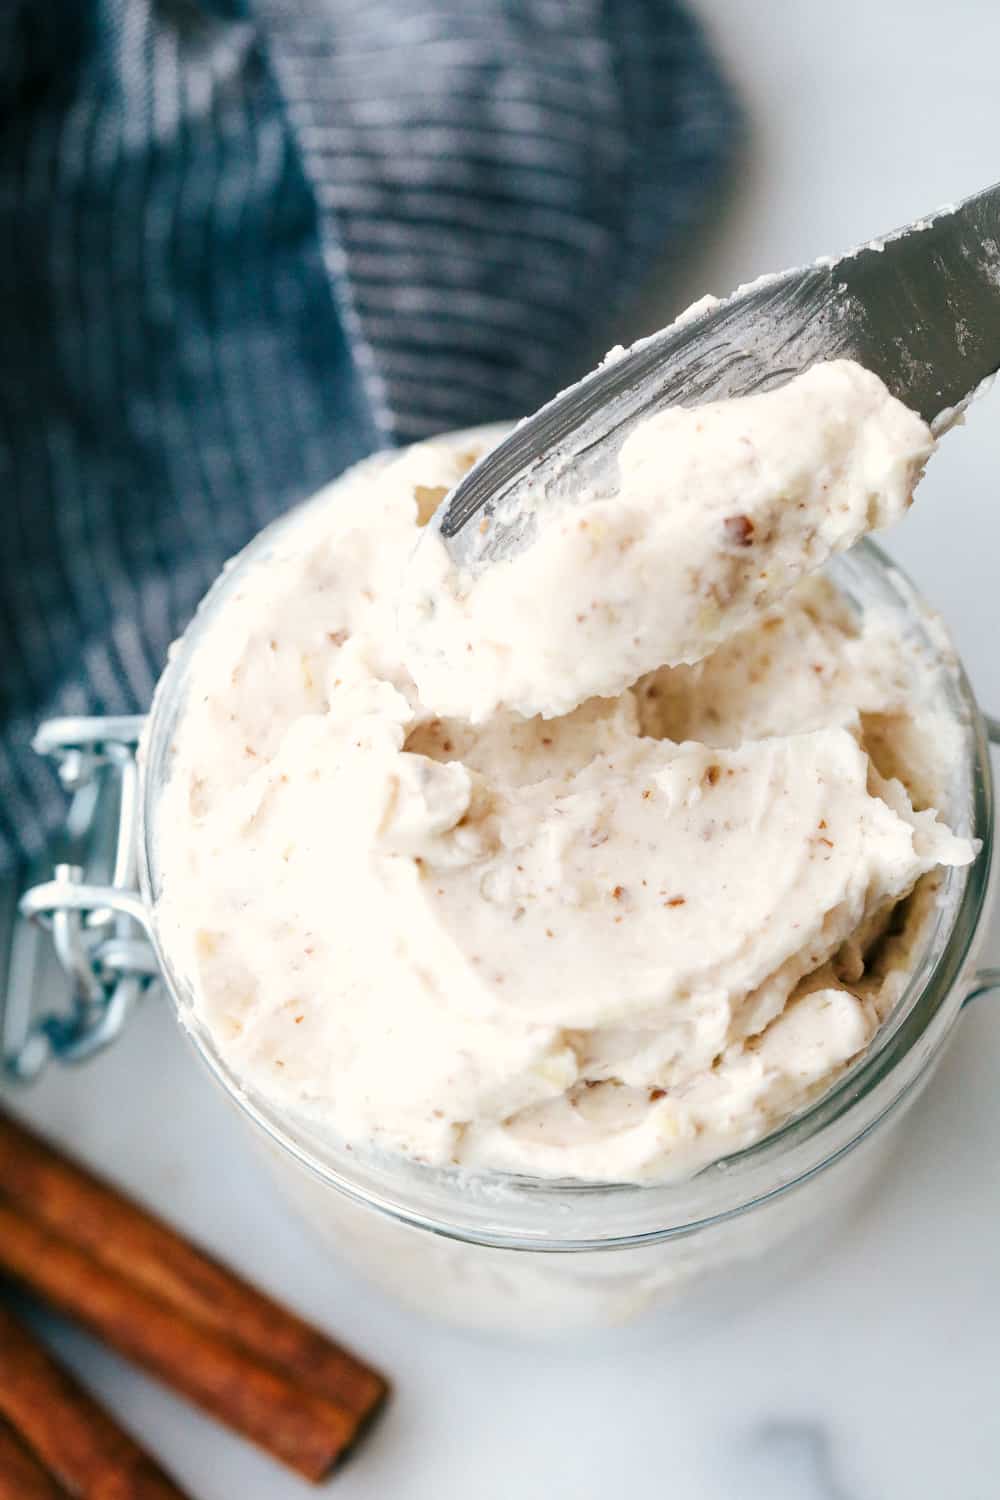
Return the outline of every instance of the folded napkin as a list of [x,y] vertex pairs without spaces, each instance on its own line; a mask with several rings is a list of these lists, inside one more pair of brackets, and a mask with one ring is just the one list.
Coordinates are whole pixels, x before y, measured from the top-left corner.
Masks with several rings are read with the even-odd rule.
[[523,414],[554,392],[596,320],[605,326],[667,242],[694,219],[728,155],[734,112],[695,24],[669,0],[139,0],[8,0],[0,10],[0,446],[4,497],[0,588],[0,870],[42,849],[66,807],[53,771],[29,750],[35,724],[53,714],[140,712],[148,703],[166,649],[225,560],[268,520],[371,450],[459,426]]

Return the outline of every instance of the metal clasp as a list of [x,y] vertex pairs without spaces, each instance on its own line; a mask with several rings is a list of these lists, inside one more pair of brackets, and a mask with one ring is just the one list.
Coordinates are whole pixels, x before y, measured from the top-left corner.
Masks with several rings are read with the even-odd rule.
[[26,889],[18,904],[21,915],[49,933],[56,958],[70,985],[65,1007],[36,1014],[33,991],[39,965],[36,932],[24,924],[15,935],[10,978],[2,1006],[2,1061],[5,1075],[21,1083],[35,1079],[51,1059],[75,1063],[91,1056],[116,1038],[136,1002],[159,976],[155,957],[147,936],[147,917],[137,888],[136,871],[139,784],[135,753],[143,722],[139,717],[57,719],[41,725],[33,747],[57,762],[61,779],[71,798],[61,841],[66,857],[54,866],[53,878]]

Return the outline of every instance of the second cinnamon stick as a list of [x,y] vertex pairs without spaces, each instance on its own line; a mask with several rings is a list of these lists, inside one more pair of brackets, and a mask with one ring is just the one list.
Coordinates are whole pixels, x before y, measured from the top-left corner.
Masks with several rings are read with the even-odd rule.
[[68,1500],[67,1493],[22,1444],[9,1426],[0,1419],[0,1500]]
[[[0,1305],[0,1412],[44,1468],[41,1479],[33,1477],[34,1490],[22,1475],[23,1491],[13,1488],[11,1494],[27,1497],[71,1494],[87,1500],[185,1500],[184,1494],[158,1465],[69,1374],[65,1372],[22,1324]],[[16,1440],[8,1434],[5,1463],[17,1470]],[[0,1482],[0,1500],[4,1500],[4,1488]]]

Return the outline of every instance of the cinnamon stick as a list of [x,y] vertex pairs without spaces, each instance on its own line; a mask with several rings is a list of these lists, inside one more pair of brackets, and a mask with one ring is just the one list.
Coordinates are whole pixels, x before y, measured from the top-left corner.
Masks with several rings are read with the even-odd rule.
[[324,1477],[357,1437],[361,1423],[352,1411],[291,1381],[208,1328],[193,1322],[31,1218],[0,1197],[0,1271],[95,1333],[102,1340],[155,1375],[177,1391],[312,1481]]
[[[62,1496],[65,1491],[86,1500],[186,1500],[183,1493],[158,1465],[70,1375],[60,1367],[22,1324],[0,1305],[0,1413],[45,1469],[58,1483],[48,1480],[48,1490],[35,1481],[35,1490],[24,1488],[28,1496]],[[8,1458],[12,1468],[16,1463],[16,1453]]]
[[387,1397],[388,1383],[375,1370],[189,1242],[152,1213],[39,1138],[25,1126],[0,1111],[0,1190],[28,1215],[197,1323],[224,1334],[229,1340],[367,1421]]
[[67,1493],[22,1445],[9,1426],[0,1419],[0,1500],[68,1500]]

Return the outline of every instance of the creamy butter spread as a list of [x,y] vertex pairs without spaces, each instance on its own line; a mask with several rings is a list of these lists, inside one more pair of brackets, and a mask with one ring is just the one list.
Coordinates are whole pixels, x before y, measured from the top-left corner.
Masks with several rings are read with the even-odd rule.
[[194,1009],[232,1069],[283,1109],[321,1122],[348,1144],[383,1147],[420,1161],[608,1181],[677,1177],[752,1141],[800,1108],[866,1047],[903,986],[914,937],[892,914],[922,876],[974,854],[933,812],[943,728],[929,716],[920,661],[883,621],[857,615],[823,578],[802,576],[866,529],[901,513],[930,445],[927,431],[861,370],[840,363],[769,396],[655,418],[625,449],[620,499],[603,507],[600,533],[569,511],[508,574],[551,569],[572,610],[534,609],[532,659],[518,582],[504,614],[500,581],[484,606],[448,593],[447,615],[474,646],[454,683],[420,641],[429,683],[402,633],[398,601],[421,527],[479,450],[445,439],[360,467],[320,496],[247,566],[201,628],[159,814],[161,937],[190,986]]
[[614,696],[655,666],[697,662],[830,556],[903,515],[934,442],[927,425],[888,393],[879,378],[848,360],[817,365],[775,391],[746,398],[667,410],[642,422],[621,447],[616,486],[607,498],[538,508],[538,540],[473,579],[455,568],[437,533],[428,532],[408,576],[403,605],[407,663],[427,708],[481,722],[502,705],[526,714],[562,715],[593,695]]

